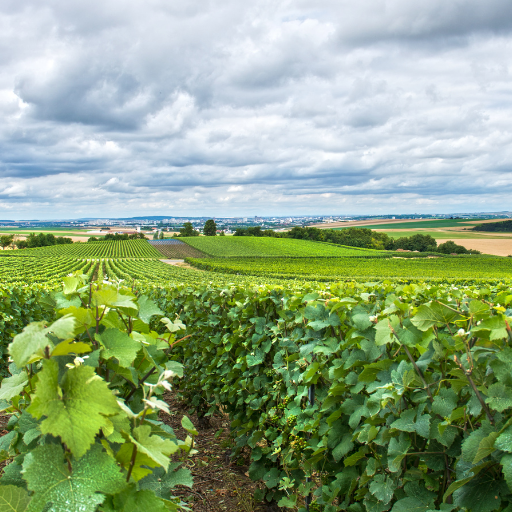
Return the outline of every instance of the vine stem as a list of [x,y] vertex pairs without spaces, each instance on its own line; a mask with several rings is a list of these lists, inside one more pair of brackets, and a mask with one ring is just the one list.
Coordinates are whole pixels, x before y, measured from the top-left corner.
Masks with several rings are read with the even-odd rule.
[[454,356],[454,360],[458,367],[462,370],[473,390],[476,396],[485,412],[487,417],[492,425],[494,425],[494,419],[490,411],[477,388],[472,378],[471,377],[470,372],[467,371],[459,360],[455,354]]
[[134,445],[131,458],[127,476],[126,481],[129,482],[135,463],[137,452],[137,445]]
[[[407,346],[401,343],[401,345],[404,349],[409,359],[413,365],[416,371],[423,383],[430,400],[433,402],[433,397],[430,390],[428,385],[421,370],[414,359]],[[390,324],[390,328],[394,336],[399,340],[398,335]]]

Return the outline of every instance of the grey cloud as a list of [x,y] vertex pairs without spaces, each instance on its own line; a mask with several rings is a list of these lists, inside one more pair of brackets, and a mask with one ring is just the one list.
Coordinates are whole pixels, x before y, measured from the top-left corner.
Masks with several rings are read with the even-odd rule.
[[0,8],[0,136],[0,217],[14,212],[19,217],[68,215],[183,214],[274,214],[382,211],[383,203],[394,210],[503,209],[512,190],[510,167],[512,140],[510,86],[512,23],[507,1],[391,1],[303,0],[292,2],[260,0],[247,4],[233,0],[172,3],[162,0],[143,3],[114,0],[20,2],[5,1]]

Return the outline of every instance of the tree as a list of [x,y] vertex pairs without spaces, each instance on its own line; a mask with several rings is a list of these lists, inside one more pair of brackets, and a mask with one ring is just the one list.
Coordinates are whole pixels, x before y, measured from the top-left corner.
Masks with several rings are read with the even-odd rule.
[[164,233],[165,232],[161,231],[159,237],[160,240],[163,240],[164,238]]
[[480,251],[470,249],[468,250],[463,246],[459,245],[454,242],[450,240],[443,243],[438,246],[437,251],[438,252],[446,254],[481,254]]
[[158,238],[158,231],[155,231],[153,234],[153,240],[158,240],[159,236]]
[[212,218],[206,221],[206,222],[203,229],[203,232],[205,236],[216,236],[217,227],[215,222]]
[[180,236],[183,237],[195,236],[199,236],[199,231],[194,230],[192,223],[188,222],[185,222],[183,228],[180,229]]
[[12,245],[14,239],[14,235],[3,235],[1,236],[0,237],[0,244],[4,250]]

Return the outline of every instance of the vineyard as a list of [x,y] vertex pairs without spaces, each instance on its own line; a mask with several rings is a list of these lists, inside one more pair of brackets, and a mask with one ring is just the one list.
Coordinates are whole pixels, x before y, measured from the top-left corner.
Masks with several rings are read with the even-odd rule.
[[263,237],[191,237],[182,239],[189,245],[212,257],[325,257],[357,256],[362,254],[375,255],[383,252],[366,249],[360,249],[304,240],[271,238]]
[[[221,413],[229,417],[233,461],[243,454],[250,459],[249,476],[260,483],[257,497],[289,511],[413,512],[509,512],[512,508],[512,327],[512,259],[483,256],[428,256],[353,249],[302,240],[241,237],[197,237],[153,244],[146,241],[97,242],[7,252],[0,257],[0,348],[3,364],[0,403],[10,419],[0,440],[0,452],[7,464],[0,478],[0,510],[88,512],[188,510],[173,493],[177,484],[193,486],[190,460],[197,431],[186,417],[182,423],[188,437],[182,441],[159,419],[167,412],[163,393],[170,390],[202,419]],[[180,251],[194,250],[211,257],[186,258],[196,269],[163,264],[161,248]]]
[[188,257],[200,258],[207,256],[199,250],[179,240],[173,239],[168,239],[164,240],[153,240],[148,242],[165,258],[178,259],[184,259]]
[[275,278],[301,277],[322,281],[359,278],[377,280],[384,278],[423,279],[465,279],[512,278],[512,259],[508,258],[468,256],[470,257],[440,257],[404,258],[398,257],[380,258],[356,257],[334,258],[230,258],[188,259],[187,261],[199,268],[220,273],[230,273],[242,275],[271,276]]
[[82,243],[78,242],[70,245],[61,245],[19,250],[0,254],[4,257],[33,257],[50,258],[62,256],[80,258],[161,258],[161,253],[145,240],[131,240],[127,241],[106,241]]

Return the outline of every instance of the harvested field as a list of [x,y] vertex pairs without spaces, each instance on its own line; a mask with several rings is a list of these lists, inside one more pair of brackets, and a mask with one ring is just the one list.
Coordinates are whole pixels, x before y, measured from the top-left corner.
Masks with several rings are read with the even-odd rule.
[[[455,243],[463,246],[468,249],[473,249],[478,250],[485,254],[490,254],[500,256],[505,256],[512,255],[512,239],[482,239],[457,239]],[[447,241],[444,239],[437,239],[438,244]]]

